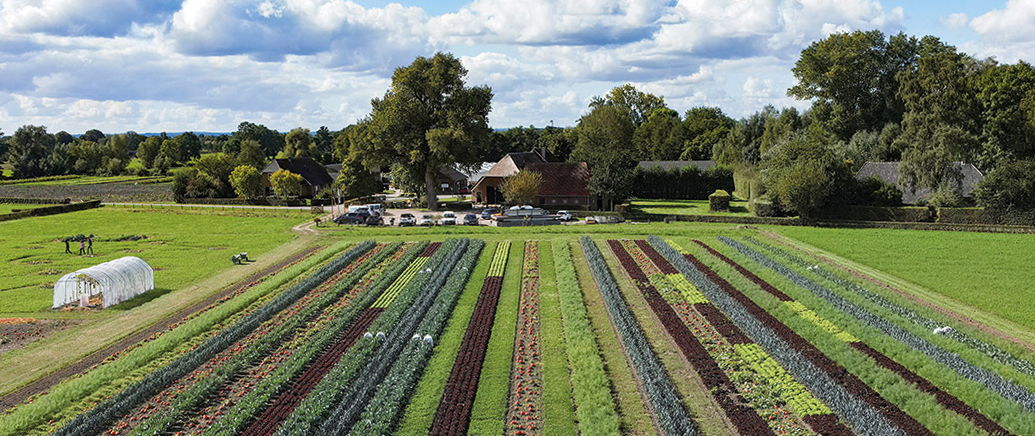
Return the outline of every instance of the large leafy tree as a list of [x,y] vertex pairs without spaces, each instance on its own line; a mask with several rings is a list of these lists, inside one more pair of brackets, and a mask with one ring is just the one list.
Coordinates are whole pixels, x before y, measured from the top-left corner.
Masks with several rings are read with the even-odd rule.
[[368,168],[389,166],[394,163],[401,164],[412,177],[424,181],[428,209],[437,210],[437,187],[440,168],[446,164],[470,164],[476,160],[478,149],[486,146],[489,137],[488,114],[491,108],[492,91],[488,86],[465,87],[467,71],[458,59],[450,54],[438,53],[431,58],[419,57],[409,66],[396,69],[393,75],[391,87],[383,97],[372,101],[372,111],[363,124],[362,135],[350,145]]
[[185,132],[173,138],[181,152],[181,159],[184,161],[200,157],[202,146],[202,142],[200,138],[192,132]]
[[12,165],[15,178],[30,178],[50,175],[49,158],[55,146],[54,138],[47,132],[44,126],[25,125],[17,129],[14,134],[8,141],[8,159]]
[[285,197],[299,194],[301,189],[302,176],[291,172],[287,170],[281,169],[270,175],[270,184],[275,194],[281,197]]
[[137,156],[140,160],[142,165],[148,169],[152,168],[154,162],[160,151],[161,145],[161,138],[157,136],[151,136],[139,143],[137,150]]
[[258,170],[249,165],[238,165],[231,173],[229,178],[231,186],[239,197],[248,199],[259,197],[262,191],[261,176]]
[[982,111],[981,154],[977,160],[979,167],[989,169],[1007,159],[1035,159],[1035,68],[1023,61],[1013,65],[996,65],[988,68],[977,78],[978,96]]
[[605,208],[612,209],[614,204],[629,195],[631,188],[631,183],[637,163],[633,141],[635,126],[628,111],[616,106],[599,106],[580,119],[577,127],[578,141],[569,160],[587,162],[590,173],[590,192],[604,200]]
[[258,142],[266,156],[271,157],[275,157],[285,146],[285,142],[283,136],[277,132],[270,129],[263,125],[245,121],[239,124],[237,131],[233,133],[231,138],[241,142],[249,140],[253,140]]
[[904,71],[899,76],[900,86],[899,95],[908,110],[902,124],[903,131],[897,141],[903,150],[900,172],[912,190],[925,187],[937,190],[959,190],[960,175],[952,163],[956,161],[971,162],[979,155],[979,145],[981,108],[977,99],[976,79],[987,64],[983,64],[932,37],[925,37],[921,44],[922,53],[915,68]]
[[679,160],[704,160],[711,158],[714,147],[726,137],[736,125],[736,121],[725,115],[719,107],[693,107],[686,112],[680,129],[680,136],[683,140],[682,149]]
[[796,133],[779,142],[763,156],[761,164],[763,182],[768,193],[785,208],[798,214],[802,219],[811,220],[819,209],[826,205],[830,196],[850,178],[851,173],[847,163],[839,156],[838,149],[843,147],[832,134],[826,131],[820,125],[812,125],[807,131]]
[[598,96],[594,97],[590,103],[590,108],[593,109],[604,106],[613,106],[627,111],[630,118],[635,126],[639,126],[648,120],[650,116],[655,110],[665,108],[664,98],[637,90],[633,85],[628,83],[614,88],[606,95],[602,97]]
[[637,158],[643,160],[677,160],[682,153],[683,143],[682,139],[679,135],[681,122],[677,111],[667,108],[660,108],[651,113],[646,122],[638,126],[634,134],[634,143],[637,150]]
[[857,130],[880,130],[885,123],[901,121],[904,113],[904,105],[896,93],[899,87],[897,73],[905,70],[915,63],[919,48],[917,39],[901,33],[887,38],[879,30],[836,33],[813,43],[802,52],[792,71],[799,83],[788,90],[788,95],[801,99],[813,99],[817,102],[830,105],[830,128],[844,140],[848,140]]
[[299,127],[289,131],[285,137],[286,146],[284,150],[284,155],[289,158],[304,157],[315,157],[315,148],[314,140],[309,129]]

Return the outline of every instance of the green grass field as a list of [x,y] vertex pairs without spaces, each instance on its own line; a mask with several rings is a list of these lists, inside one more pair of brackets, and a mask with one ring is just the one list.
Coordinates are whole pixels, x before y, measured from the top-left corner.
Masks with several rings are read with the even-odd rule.
[[883,272],[888,273],[965,304],[1000,316],[1029,328],[1035,328],[1035,312],[1030,310],[1030,303],[1035,297],[1035,285],[1031,269],[1035,263],[1035,235],[921,231],[886,229],[836,229],[801,227],[782,227],[772,229],[779,233]]
[[[247,251],[250,258],[258,258],[294,237],[289,228],[306,220],[295,215],[286,216],[265,212],[248,212],[245,216],[219,211],[154,211],[147,209],[117,209],[108,207],[72,213],[0,222],[0,246],[5,247],[3,258],[5,266],[0,272],[0,314],[37,312],[36,316],[50,313],[54,282],[64,274],[124,256],[137,256],[148,262],[155,270],[155,294],[165,293],[215,275],[230,266],[230,255]],[[62,237],[94,234],[94,256],[66,254]],[[148,237],[135,241],[121,241],[117,239],[135,235]],[[78,252],[78,244],[74,242],[69,246],[74,254]]]
[[705,215],[728,216],[751,216],[746,201],[731,201],[730,205],[731,209],[730,212],[719,212],[713,213],[709,212],[709,200],[648,200],[644,199],[631,201],[631,207],[643,213],[665,215]]

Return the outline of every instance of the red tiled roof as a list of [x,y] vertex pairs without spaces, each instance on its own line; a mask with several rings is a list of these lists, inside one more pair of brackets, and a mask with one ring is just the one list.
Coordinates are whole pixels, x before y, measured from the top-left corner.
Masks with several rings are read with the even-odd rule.
[[589,197],[589,173],[586,162],[570,163],[540,162],[530,162],[525,165],[524,170],[537,172],[543,175],[543,185],[538,195],[546,197]]

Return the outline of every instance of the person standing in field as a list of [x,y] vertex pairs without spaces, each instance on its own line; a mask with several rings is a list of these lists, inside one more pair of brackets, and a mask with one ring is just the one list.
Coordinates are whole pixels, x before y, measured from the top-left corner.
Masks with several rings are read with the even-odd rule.
[[72,253],[70,250],[70,242],[68,238],[66,238],[64,239],[65,247],[65,253],[69,254],[73,254]]
[[81,255],[83,255],[85,251],[85,244],[83,240],[80,240],[80,246],[78,254]]
[[87,254],[93,255],[94,253],[92,247],[93,243],[92,238],[92,236],[87,239],[88,243],[87,250]]

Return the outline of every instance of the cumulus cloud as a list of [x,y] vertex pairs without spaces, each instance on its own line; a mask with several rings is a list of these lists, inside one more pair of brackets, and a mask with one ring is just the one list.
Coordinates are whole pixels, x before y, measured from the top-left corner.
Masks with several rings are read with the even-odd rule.
[[69,0],[9,0],[0,4],[0,33],[34,33],[39,32],[67,36],[114,36],[126,33],[134,23],[151,23],[163,21],[169,13],[179,8],[179,1],[161,0],[93,0],[89,1]]
[[950,30],[957,30],[962,29],[966,27],[969,21],[969,16],[965,13],[954,13],[947,16],[942,17],[940,20],[943,26]]
[[658,28],[656,23],[662,16],[666,2],[659,0],[563,0],[559,1],[537,0],[514,1],[506,0],[476,0],[456,13],[434,17],[429,22],[435,37],[451,43],[513,43],[531,45],[600,45],[632,42],[648,38]]
[[1005,9],[996,9],[974,18],[970,22],[970,28],[980,36],[980,41],[967,47],[982,56],[995,56],[1003,61],[1011,62],[1026,58],[1030,61],[1031,54],[1035,48],[1035,40],[1032,36],[1031,28],[1035,23],[1035,0],[1011,0],[1006,3]]
[[424,30],[425,16],[420,8],[390,4],[383,8],[366,9],[350,1],[334,0],[234,0],[227,1],[206,0],[187,0],[172,18],[169,36],[180,53],[200,56],[247,55],[261,61],[279,62],[289,55],[312,55],[329,53],[330,67],[361,71],[378,69],[387,71],[403,61],[442,47],[429,43]]

